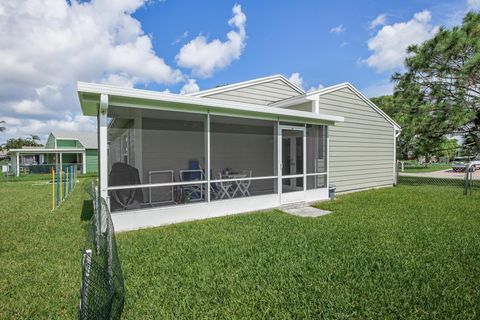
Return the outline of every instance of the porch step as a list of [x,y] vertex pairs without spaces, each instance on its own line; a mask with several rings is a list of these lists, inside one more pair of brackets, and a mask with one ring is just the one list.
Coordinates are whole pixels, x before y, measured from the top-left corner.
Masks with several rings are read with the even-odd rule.
[[331,213],[331,211],[323,210],[315,208],[309,205],[305,202],[300,202],[298,203],[290,204],[282,206],[279,209],[284,212],[293,215],[303,217],[317,217],[329,214]]

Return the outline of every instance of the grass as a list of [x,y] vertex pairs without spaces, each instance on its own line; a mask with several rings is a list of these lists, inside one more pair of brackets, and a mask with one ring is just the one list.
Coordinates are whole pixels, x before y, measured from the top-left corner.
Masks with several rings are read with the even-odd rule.
[[[117,240],[125,278],[126,302],[123,319],[184,318],[275,318],[280,319],[303,318],[415,318],[474,319],[480,316],[480,191],[466,198],[457,187],[400,186],[340,196],[336,201],[320,204],[322,208],[332,210],[333,214],[316,219],[291,216],[276,210],[207,220],[118,234]],[[81,249],[85,241],[84,226],[80,219],[85,195],[81,184],[61,208],[53,212],[49,210],[48,187],[25,182],[0,183],[1,242],[0,251],[0,319],[66,319],[75,317],[79,291]]]
[[0,182],[0,232],[1,236],[0,251],[0,319],[72,319],[76,318],[79,295],[81,248],[85,241],[84,226],[80,218],[86,195],[83,190],[84,181],[80,182],[64,204],[57,210],[51,212],[51,186],[42,181],[19,181],[14,183]]
[[[47,181],[52,179],[52,178],[51,174],[29,174],[17,176],[16,176],[12,174],[8,176],[2,175],[0,175],[0,183],[5,182],[22,182],[28,181],[32,182],[37,181],[42,181],[40,180]],[[81,178],[93,178],[98,176],[97,173],[87,173],[85,174],[79,174],[78,177]]]
[[439,164],[416,165],[405,165],[404,172],[409,173],[433,172],[444,170],[453,168],[452,167],[452,165],[447,163],[441,163]]
[[376,190],[343,196],[335,202],[322,204],[322,208],[334,211],[331,215],[315,219],[301,218],[274,211],[228,217],[121,234],[117,238],[124,271],[127,295],[124,319],[156,318],[330,318],[478,318],[480,314],[480,227],[479,193],[472,197],[464,197],[458,188],[401,186],[397,188]]

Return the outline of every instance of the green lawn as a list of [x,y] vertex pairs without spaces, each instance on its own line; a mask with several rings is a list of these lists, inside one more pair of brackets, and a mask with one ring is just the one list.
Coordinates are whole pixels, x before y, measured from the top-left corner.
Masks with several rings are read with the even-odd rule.
[[404,172],[409,173],[431,172],[433,172],[452,168],[452,164],[447,164],[443,163],[442,164],[438,164],[418,165],[408,165],[410,166],[405,165]]
[[77,185],[75,190],[58,210],[51,211],[51,186],[41,181],[0,182],[0,232],[1,236],[0,247],[0,319],[76,319],[79,296],[79,286],[81,274],[80,260],[82,247],[85,242],[84,224],[80,218],[84,201],[87,196],[83,190],[83,182]]
[[[320,204],[323,208],[333,210],[333,214],[314,219],[290,216],[279,211],[271,211],[226,217],[119,234],[117,238],[126,286],[126,302],[123,319],[230,318],[442,318],[479,318],[480,311],[480,192],[466,198],[457,187],[400,186],[396,188],[381,189],[341,196],[335,202]],[[0,183],[0,202],[2,243],[0,253],[2,263],[0,269],[0,318],[74,318],[78,302],[81,248],[85,244],[83,226],[80,217],[85,194],[80,185],[60,210],[50,213],[47,186],[33,186],[31,182]]]
[[[51,174],[31,174],[16,176],[13,174],[11,174],[7,176],[0,174],[0,183],[7,182],[17,182],[28,181],[33,182],[41,180],[46,181],[50,181],[52,178]],[[85,174],[79,174],[78,177],[81,178],[88,178],[97,177],[97,173],[87,173]]]

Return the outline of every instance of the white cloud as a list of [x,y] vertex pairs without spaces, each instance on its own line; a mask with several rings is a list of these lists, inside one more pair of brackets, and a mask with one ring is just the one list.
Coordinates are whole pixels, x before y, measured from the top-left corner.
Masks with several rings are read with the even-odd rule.
[[315,87],[316,86],[312,86],[308,89],[305,91],[310,92],[315,91],[321,89],[325,87],[321,84],[319,84]]
[[215,39],[209,42],[207,38],[201,34],[182,47],[175,58],[178,65],[182,67],[192,69],[192,75],[205,78],[211,76],[214,71],[225,68],[235,60],[239,59],[245,46],[246,36],[246,16],[242,11],[240,5],[235,4],[232,9],[233,16],[227,23],[235,29],[227,33],[227,39],[224,43],[220,39]]
[[28,100],[26,99],[21,101],[12,103],[10,105],[11,109],[16,113],[26,115],[35,115],[50,114],[52,113],[48,110],[47,110],[43,103],[39,100]]
[[344,28],[343,24],[341,24],[337,26],[330,29],[330,33],[341,33],[346,31],[346,28]]
[[379,26],[382,26],[386,24],[387,19],[387,15],[383,13],[383,14],[378,15],[374,20],[370,22],[369,27],[369,29],[373,29]]
[[186,38],[188,37],[189,33],[188,31],[185,31],[175,39],[171,44],[171,45],[175,45],[181,42]]
[[183,85],[180,91],[181,94],[186,94],[196,92],[198,92],[200,89],[195,79],[189,79],[188,82]]
[[300,73],[296,72],[294,73],[292,73],[288,80],[297,86],[303,89],[304,81]]
[[305,90],[306,84],[306,83],[300,73],[296,72],[294,73],[292,73],[288,79],[291,82],[299,87],[308,92],[314,91],[320,89],[324,87],[322,84],[318,84],[317,86],[311,86],[309,89]]
[[90,2],[29,0],[2,0],[0,4],[0,119],[19,118],[20,124],[11,121],[7,123],[7,131],[1,135],[0,140],[18,135],[34,133],[40,135],[45,134],[54,129],[74,129],[78,127],[73,121],[80,123],[82,128],[94,128],[94,120],[79,115],[80,109],[75,90],[76,81],[93,81],[109,83],[131,87],[136,84],[153,82],[164,84],[178,83],[184,78],[181,72],[166,64],[164,60],[154,52],[150,37],[144,34],[141,23],[131,16],[137,9],[144,5],[146,0],[124,0],[120,1],[96,0]]
[[25,119],[9,117],[3,117],[7,131],[10,137],[24,137],[33,134],[39,135],[43,144],[45,143],[48,136],[48,133],[56,129],[58,130],[71,131],[94,131],[96,128],[95,122],[89,117],[85,117],[78,114],[74,116],[68,114],[61,119],[53,119],[43,120],[31,118]]
[[480,9],[480,0],[468,0],[467,3],[468,8],[471,9]]
[[430,12],[425,10],[421,12],[416,13],[412,19],[408,21],[385,26],[377,32],[377,34],[368,40],[368,47],[372,54],[363,62],[381,72],[402,68],[404,60],[407,55],[406,49],[413,44],[419,44],[434,36],[439,28],[430,24],[431,16]]

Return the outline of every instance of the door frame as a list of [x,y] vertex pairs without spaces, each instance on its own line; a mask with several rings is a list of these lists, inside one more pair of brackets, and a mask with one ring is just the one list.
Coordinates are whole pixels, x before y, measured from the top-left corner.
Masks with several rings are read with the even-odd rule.
[[[286,125],[278,125],[278,131],[277,154],[277,160],[278,168],[277,166],[278,176],[278,191],[281,205],[286,204],[292,203],[301,202],[305,201],[306,185],[306,154],[307,156],[306,147],[306,126]],[[283,130],[292,130],[302,132],[303,140],[303,153],[302,157],[303,163],[303,172],[299,174],[291,175],[287,175],[283,176],[282,172],[283,166]],[[303,190],[283,193],[283,189],[282,180],[285,178],[303,178]]]

